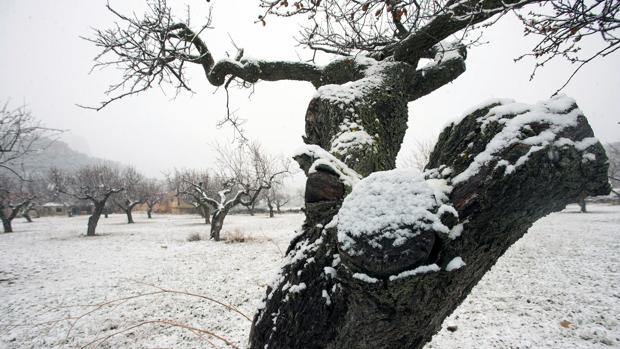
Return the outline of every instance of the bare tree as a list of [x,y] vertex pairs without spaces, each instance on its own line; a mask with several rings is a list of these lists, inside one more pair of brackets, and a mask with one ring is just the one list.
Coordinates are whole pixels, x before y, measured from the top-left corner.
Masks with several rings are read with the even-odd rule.
[[27,155],[41,150],[47,146],[53,141],[53,136],[60,134],[59,130],[52,129],[41,126],[39,122],[34,118],[25,105],[11,110],[7,101],[0,108],[0,168],[4,169],[23,179],[24,174],[20,167],[21,165],[20,161]]
[[[201,65],[211,85],[250,87],[258,81],[295,80],[309,82],[318,89],[305,112],[305,147],[294,156],[306,174],[304,230],[291,241],[286,262],[255,317],[250,334],[250,348],[422,348],[439,329],[444,318],[454,310],[495,262],[536,220],[577,200],[579,196],[609,193],[606,154],[574,100],[562,96],[532,106],[514,105],[502,100],[483,105],[441,133],[422,178],[405,170],[392,170],[408,124],[408,104],[453,81],[464,72],[467,49],[477,39],[468,35],[475,26],[491,25],[503,14],[541,1],[528,0],[364,1],[332,0],[260,0],[264,11],[258,21],[266,25],[272,16],[302,16],[308,21],[299,41],[313,50],[343,56],[323,66],[308,62],[267,61],[247,58],[241,48],[236,56],[217,61],[201,36],[210,23],[193,30],[189,20],[177,20],[164,0],[150,2],[150,11],[143,18],[125,16],[109,8],[121,22],[112,30],[96,32],[93,42],[104,50],[95,64],[123,68],[122,80],[108,92],[113,94],[97,110],[115,100],[170,82],[180,90],[190,90],[184,68],[189,64]],[[232,175],[218,200],[202,195],[215,208],[211,236],[217,240],[226,212],[239,201],[251,202],[264,183],[247,183]],[[225,119],[237,126],[235,116],[228,113]],[[418,68],[421,59],[433,60]],[[234,166],[223,167],[235,174]]]
[[[209,194],[207,195],[212,195],[217,192],[216,188],[218,179],[213,176],[209,171],[203,170],[175,170],[173,175],[167,175],[167,182],[170,189],[176,193],[177,198],[189,203],[196,208],[197,212],[204,218],[205,224],[211,224],[211,206],[202,199],[201,191]],[[195,189],[200,187],[200,190]]]
[[272,173],[276,172],[280,169],[284,169],[287,170],[277,177],[276,180],[272,181],[270,188],[262,191],[259,197],[255,202],[264,201],[268,208],[270,218],[274,218],[274,208],[279,213],[281,213],[281,207],[287,204],[290,198],[285,191],[284,180],[292,175],[291,168],[292,168],[291,159],[280,157],[270,157],[264,156],[262,160],[267,172]]
[[[540,41],[533,49],[531,53],[521,56],[517,60],[527,57],[533,57],[538,60],[531,77],[533,78],[538,68],[543,66],[549,61],[560,58],[578,66],[556,93],[565,87],[583,66],[595,59],[610,55],[620,48],[620,0],[596,0],[592,1],[576,0],[540,1],[540,11],[532,10],[519,16],[525,27],[525,35],[532,34],[541,37]],[[582,38],[586,42],[588,38],[594,38],[601,43],[596,49],[590,52],[584,52],[582,45]]]
[[219,241],[225,218],[232,208],[240,204],[247,207],[253,205],[260,196],[263,191],[269,189],[279,177],[289,172],[289,168],[277,167],[273,159],[263,151],[258,143],[243,143],[236,147],[217,145],[218,158],[217,160],[221,187],[216,196],[211,195],[200,186],[195,183],[189,183],[200,196],[202,202],[211,206],[213,210],[211,221],[211,239]]
[[114,196],[112,200],[116,206],[120,208],[125,213],[127,217],[128,224],[133,224],[134,222],[132,212],[136,206],[144,203],[146,199],[145,180],[144,176],[133,167],[129,166],[129,167],[124,168],[120,174],[120,185],[124,190],[117,195]]
[[50,192],[47,188],[47,183],[45,179],[45,176],[39,173],[30,173],[23,181],[22,185],[25,189],[25,193],[29,193],[32,199],[22,206],[19,215],[29,223],[33,222],[31,214],[32,211],[39,215],[36,208],[39,204],[46,201],[52,197]]
[[413,149],[409,153],[405,155],[401,162],[401,167],[406,168],[414,168],[422,172],[430,160],[430,156],[435,146],[435,141],[428,139],[423,141],[417,140],[415,141]]
[[286,192],[286,188],[280,183],[274,183],[270,189],[265,193],[265,200],[269,210],[269,217],[272,218],[274,217],[274,208],[278,214],[282,213],[281,209],[291,200],[290,195]]
[[2,222],[5,233],[13,232],[12,223],[13,219],[20,214],[23,214],[25,209],[29,208],[37,194],[32,191],[32,187],[28,185],[28,180],[9,175],[8,173],[0,173],[0,219]]
[[152,213],[155,206],[159,204],[163,201],[165,197],[165,193],[164,188],[161,182],[157,180],[153,179],[147,179],[144,185],[145,198],[144,202],[147,206],[147,216],[150,220],[152,217]]
[[95,165],[85,166],[71,173],[66,173],[58,169],[51,169],[49,179],[53,190],[75,199],[92,203],[93,209],[91,216],[89,217],[86,236],[96,236],[95,232],[99,219],[105,208],[108,199],[113,195],[121,192],[124,190],[120,176],[120,171],[114,165],[104,163]]

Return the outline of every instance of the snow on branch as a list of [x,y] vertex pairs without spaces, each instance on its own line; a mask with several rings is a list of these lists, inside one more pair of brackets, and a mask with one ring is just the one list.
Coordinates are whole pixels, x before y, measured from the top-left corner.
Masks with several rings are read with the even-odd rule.
[[211,28],[211,11],[203,24],[194,30],[190,20],[189,12],[183,20],[176,17],[166,0],[150,0],[148,4],[148,11],[142,16],[122,14],[107,4],[107,8],[117,20],[114,27],[104,30],[96,29],[93,36],[85,39],[95,44],[101,51],[95,58],[93,69],[112,67],[119,68],[123,73],[120,82],[111,85],[105,93],[109,98],[96,107],[81,106],[90,109],[100,110],[112,102],[132,95],[142,93],[156,86],[171,85],[175,88],[177,94],[182,91],[192,92],[186,74],[187,64],[196,64],[202,66],[208,80],[214,86],[229,85],[233,79],[241,79],[241,85],[247,87],[244,82],[255,83],[260,79],[273,81],[285,79],[307,81],[317,84],[320,79],[321,71],[317,66],[308,63],[279,61],[270,62],[243,57],[243,49],[239,49],[237,56],[216,61],[207,45],[201,38],[201,34]]
[[[584,156],[588,147],[599,142],[593,137],[588,137],[574,142],[562,136],[568,128],[578,127],[579,117],[583,118],[583,112],[578,108],[574,99],[562,95],[554,97],[548,101],[538,103],[531,105],[520,103],[511,103],[506,100],[497,101],[498,104],[489,106],[486,114],[477,118],[476,121],[483,134],[491,129],[501,128],[486,145],[485,149],[476,155],[466,169],[456,175],[453,179],[453,184],[461,183],[476,175],[482,167],[492,162],[496,162],[498,167],[504,167],[506,175],[510,174],[526,163],[530,156],[535,152],[545,149],[549,146],[559,147],[569,145],[575,146]],[[529,149],[516,159],[506,159],[499,157],[505,150],[520,145],[525,146]],[[546,128],[541,132],[535,132],[534,128],[538,129],[542,127]]]
[[293,158],[300,163],[300,165],[306,174],[314,173],[318,170],[325,170],[334,174],[337,175],[342,183],[351,188],[355,186],[361,178],[361,176],[341,161],[324,149],[316,145],[307,144],[300,148],[294,153]]

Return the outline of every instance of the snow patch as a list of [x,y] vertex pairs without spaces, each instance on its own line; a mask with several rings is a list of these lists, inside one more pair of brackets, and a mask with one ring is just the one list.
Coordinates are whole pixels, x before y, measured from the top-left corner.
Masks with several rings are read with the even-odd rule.
[[322,291],[322,297],[325,298],[326,302],[326,303],[328,306],[331,305],[331,298],[328,293],[324,288]]
[[299,293],[304,290],[306,289],[306,284],[302,282],[299,284],[290,286],[288,289],[289,293]]
[[[406,169],[391,170],[373,173],[361,181],[345,199],[339,212],[337,237],[341,249],[351,254],[360,253],[354,249],[355,239],[361,239],[373,246],[380,248],[381,242],[387,239],[393,240],[395,246],[400,245],[409,239],[418,235],[420,230],[433,230],[448,234],[450,230],[441,221],[437,210],[442,205],[442,200],[438,200],[436,196],[437,191],[432,188],[416,170]],[[450,209],[444,207],[442,212]]]
[[392,281],[403,278],[414,276],[419,274],[423,274],[431,272],[435,272],[440,271],[440,267],[436,264],[430,264],[432,265],[427,265],[418,267],[412,270],[402,272],[396,275],[391,275],[389,278],[390,281]]
[[458,223],[460,224],[455,225],[450,231],[448,235],[449,238],[453,240],[459,237],[462,233],[464,229],[464,227],[462,223]]
[[460,256],[452,259],[447,265],[445,270],[449,272],[455,270],[459,269],[466,265],[466,264]]
[[364,273],[355,273],[351,276],[354,278],[363,281],[367,283],[375,283],[379,281],[378,279],[370,276]]
[[330,278],[334,278],[337,276],[337,272],[335,268],[327,266],[323,268],[324,270],[325,275],[332,277]]

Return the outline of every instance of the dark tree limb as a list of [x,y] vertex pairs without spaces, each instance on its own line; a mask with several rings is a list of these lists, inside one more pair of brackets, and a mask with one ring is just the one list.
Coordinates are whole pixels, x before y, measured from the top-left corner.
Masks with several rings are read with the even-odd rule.
[[541,2],[537,0],[508,0],[504,1],[496,0],[486,0],[482,1],[474,0],[457,1],[452,5],[448,6],[423,27],[417,29],[405,39],[390,47],[386,47],[384,55],[388,56],[393,55],[395,60],[407,62],[414,64],[421,58],[424,52],[451,35],[471,26],[482,22],[494,16],[512,9],[516,9],[532,3]]
[[[372,231],[359,235],[348,235],[351,228],[346,217],[360,196],[369,195],[365,189],[355,190],[377,175],[359,182],[343,204],[344,190],[337,194],[306,196],[307,219],[300,235],[294,238],[287,254],[287,261],[276,281],[268,290],[264,306],[256,315],[251,333],[251,348],[275,347],[282,348],[422,348],[441,327],[442,322],[465,298],[480,279],[512,244],[522,237],[536,220],[573,202],[582,194],[597,195],[608,193],[607,158],[581,111],[568,98],[560,98],[519,111],[515,106],[505,106],[500,103],[485,105],[444,130],[432,155],[424,178],[412,179],[395,170],[379,174],[388,179],[404,179],[416,187],[386,189],[384,194],[375,190],[376,199],[369,203],[394,200],[396,195],[415,189],[432,199],[427,213],[438,220],[431,228],[414,228],[424,220],[399,228],[413,233],[396,245],[393,235],[382,235],[384,230]],[[318,169],[308,177],[307,194],[315,185],[312,178],[321,177],[317,184],[320,189],[327,183],[339,183],[339,176]],[[381,217],[368,215],[369,223]]]

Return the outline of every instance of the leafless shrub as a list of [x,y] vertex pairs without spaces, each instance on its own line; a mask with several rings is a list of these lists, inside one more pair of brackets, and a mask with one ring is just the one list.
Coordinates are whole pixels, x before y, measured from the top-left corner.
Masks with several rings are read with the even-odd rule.
[[201,235],[198,233],[192,233],[187,237],[187,241],[190,242],[201,241],[202,239]]
[[227,243],[242,243],[251,241],[255,240],[255,238],[238,229],[234,229],[233,231],[227,231],[223,233],[223,238],[226,244]]

